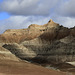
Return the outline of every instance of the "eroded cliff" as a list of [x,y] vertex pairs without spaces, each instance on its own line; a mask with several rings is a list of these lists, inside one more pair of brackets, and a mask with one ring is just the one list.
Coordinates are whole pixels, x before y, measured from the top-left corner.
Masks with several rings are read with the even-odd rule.
[[[56,63],[61,63],[66,62],[75,61],[75,35],[74,37],[75,30],[74,30],[75,28],[67,28],[62,26],[57,23],[56,23],[51,20],[46,24],[44,25],[39,26],[41,25],[37,25],[33,24],[31,25],[26,29],[12,30],[8,30],[1,35],[1,38],[0,36],[1,41],[8,43],[8,44],[3,45],[3,47],[9,50],[14,54],[20,58],[22,59],[31,60],[36,62],[40,62],[38,63],[42,62],[43,64],[43,62],[47,63],[45,62]],[[17,43],[16,44],[12,43],[14,44],[9,44],[13,42]],[[3,39],[4,37],[5,39],[5,40]],[[20,44],[17,44],[18,43]]]

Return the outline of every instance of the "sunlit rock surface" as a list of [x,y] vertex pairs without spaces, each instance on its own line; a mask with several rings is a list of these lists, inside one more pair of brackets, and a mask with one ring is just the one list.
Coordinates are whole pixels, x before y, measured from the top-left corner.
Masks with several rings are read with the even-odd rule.
[[[35,62],[41,64],[51,64],[59,66],[61,69],[63,65],[64,66],[68,64],[63,64],[69,62],[74,62],[75,60],[75,27],[71,28],[68,28],[64,27],[57,23],[53,22],[52,18],[47,24],[42,25],[32,24],[26,29],[10,29],[6,30],[3,34],[0,35],[0,60],[2,60],[2,63],[0,64],[4,65],[4,64],[8,66],[4,67],[9,70],[9,72],[10,73],[14,72],[15,69],[15,68],[13,65],[10,70],[9,69],[8,68],[9,65],[11,66],[12,64],[17,65],[16,68],[17,66],[15,73],[17,72],[18,73],[20,69],[22,74],[23,71],[23,74],[26,73],[28,75],[29,75],[30,75],[31,71],[35,70],[33,69],[29,69],[25,67],[29,63],[25,63],[28,61],[31,62]],[[63,73],[60,73],[56,71],[51,70],[53,71],[48,73],[45,73],[45,75],[49,75],[49,73],[53,73],[51,74],[54,75],[56,72],[57,74],[58,75],[63,75]],[[44,73],[43,73],[46,69],[41,72],[39,70],[39,68],[42,69],[40,66],[38,69],[38,72],[40,72],[41,75],[44,75]],[[39,74],[35,71],[34,75],[35,73],[36,75]],[[7,73],[8,73],[7,71],[3,70],[5,71],[1,71]],[[8,63],[3,62],[5,61],[10,63],[8,64]],[[2,66],[0,69],[4,69]],[[26,64],[24,67],[24,68],[23,67],[24,64]],[[25,69],[26,71],[25,73],[24,70],[23,69]],[[28,74],[28,70],[29,70],[29,74]],[[32,67],[35,68],[37,67]],[[12,70],[13,68],[14,70]],[[75,70],[74,68],[73,70]],[[33,75],[33,71],[32,74]]]

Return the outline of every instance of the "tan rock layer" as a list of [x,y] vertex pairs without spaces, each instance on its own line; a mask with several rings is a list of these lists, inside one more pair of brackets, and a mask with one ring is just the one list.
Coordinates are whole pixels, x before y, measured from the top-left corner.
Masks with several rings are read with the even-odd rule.
[[[19,43],[25,41],[25,40],[30,40],[40,36],[42,35],[44,37],[44,34],[48,33],[47,35],[45,35],[46,36],[50,37],[50,40],[54,40],[56,38],[56,35],[57,35],[57,39],[63,38],[63,37],[67,36],[69,34],[69,29],[68,28],[62,27],[61,26],[60,27],[58,23],[53,22],[51,19],[49,22],[46,24],[45,25],[36,25],[36,24],[32,24],[32,25],[30,25],[27,29],[9,29],[5,31],[3,34],[0,35],[0,42],[4,42],[4,43],[12,43],[13,42]],[[72,31],[71,33],[73,33]],[[62,29],[62,28],[64,28]],[[49,33],[48,32],[49,32]]]
[[[38,58],[46,60],[49,62],[58,62],[56,63],[62,62],[75,61],[75,41],[74,30],[75,28],[71,28],[71,29],[61,26],[60,25],[56,23],[51,20],[47,23],[47,24],[39,26],[40,25],[34,25],[36,24],[31,25],[26,29],[9,30],[8,30],[2,34],[0,38],[2,42],[11,43],[13,42],[20,43],[20,45],[16,44],[7,44],[3,45],[3,47],[9,50],[13,53],[14,51],[14,54],[23,59],[29,58],[32,59],[32,58],[37,60]],[[66,39],[67,37],[67,41]]]

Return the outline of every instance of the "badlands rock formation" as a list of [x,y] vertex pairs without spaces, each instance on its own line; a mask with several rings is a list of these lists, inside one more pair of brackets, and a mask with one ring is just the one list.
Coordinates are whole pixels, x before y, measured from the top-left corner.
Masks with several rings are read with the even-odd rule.
[[[64,63],[71,62],[75,61],[75,27],[71,28],[63,27],[63,26],[58,24],[58,23],[53,22],[52,19],[46,24],[44,25],[38,25],[34,24],[30,25],[27,29],[10,29],[6,30],[3,34],[0,35],[0,61],[3,61],[0,64],[5,65],[6,65],[5,68],[6,70],[7,68],[8,72],[5,70],[1,70],[4,69],[3,66],[0,66],[0,71],[7,73],[12,72],[12,73],[15,72],[19,73],[19,70],[21,74],[23,72],[23,74],[26,73],[28,75],[32,74],[32,75],[39,74],[36,72],[38,72],[42,75],[49,75],[49,73],[52,73],[52,75],[56,75],[54,74],[57,73],[57,75],[63,75],[63,73],[61,73],[51,70],[53,71],[48,72],[46,68],[45,71],[42,67],[38,67],[33,65],[30,65],[27,63],[25,63],[21,60],[27,60],[31,62],[43,63],[52,64],[50,63],[55,64],[59,64]],[[33,74],[33,72],[32,71],[36,70],[33,68],[35,68],[38,70]],[[30,68],[22,68],[25,67],[27,66],[25,65],[29,65],[29,67]],[[15,66],[18,68],[14,69],[16,68],[13,65],[13,64],[18,66]],[[11,66],[11,69],[8,69],[9,66]],[[40,72],[39,70],[40,70],[42,69],[44,70]],[[26,71],[27,72],[24,72],[24,70],[23,69],[27,70]],[[46,72],[47,73],[42,73],[42,72]],[[8,61],[9,63],[9,64],[7,63]],[[29,69],[29,74],[28,72]],[[6,60],[6,64],[5,62]]]
[[23,61],[18,58],[14,55],[8,50],[2,47],[0,47],[0,75],[38,75],[40,73],[42,75],[51,75],[49,74],[53,75],[57,74],[55,75],[66,75],[66,73],[60,72],[53,70],[49,69],[51,70],[41,67],[41,66],[34,65],[25,61]]
[[[49,74],[53,75],[57,74],[55,75],[66,75],[66,73],[60,72],[53,70],[50,69],[50,70],[40,66],[34,65],[30,63],[26,62],[28,61],[23,61],[21,60],[13,54],[8,50],[2,47],[3,44],[4,46],[4,43],[1,44],[0,42],[0,75],[38,75],[40,73],[42,75],[51,75]],[[17,45],[17,44],[16,43],[16,45]]]
[[[9,44],[7,44],[3,45],[3,47],[9,50],[18,57],[22,59],[30,60],[31,62],[31,60],[39,63],[59,63],[68,62],[75,61],[75,38],[74,34],[75,30],[74,30],[75,28],[69,28],[71,29],[62,26],[57,23],[56,23],[51,20],[46,24],[44,25],[37,25],[33,24],[31,25],[26,29],[9,30],[7,30],[2,34],[0,38],[2,42],[7,43]],[[15,43],[11,44],[10,43],[14,42],[16,43],[14,44]],[[18,43],[20,44],[17,44]]]
[[50,28],[55,27],[60,25],[56,23],[54,23],[51,19],[47,24],[43,25],[38,25],[34,24],[30,25],[27,29],[9,29],[5,31],[1,36],[0,34],[0,42],[8,43],[12,43],[15,42],[19,43],[24,41],[33,39],[39,36],[44,33],[44,32]]
[[19,61],[21,59],[18,58],[8,50],[0,46],[0,61],[5,60],[15,61]]

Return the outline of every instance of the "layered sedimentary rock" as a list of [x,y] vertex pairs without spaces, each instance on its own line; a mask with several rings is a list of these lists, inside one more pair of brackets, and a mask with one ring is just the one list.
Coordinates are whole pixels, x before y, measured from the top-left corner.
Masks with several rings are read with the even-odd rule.
[[5,60],[15,61],[19,61],[21,59],[18,58],[8,50],[0,46],[0,61]]
[[[38,39],[34,40],[36,39],[30,41],[26,41],[21,44],[23,45],[30,50],[33,50],[37,55],[34,59],[33,57],[34,62],[36,59],[37,63],[38,61],[41,62],[46,62],[44,63],[49,62],[53,63],[53,62],[57,63],[61,63],[66,62],[75,61],[75,39],[72,40],[70,39],[74,37],[68,37],[70,36],[66,37],[63,39],[58,40],[51,42],[47,42],[46,44],[46,41],[42,40],[44,41],[39,41],[39,44],[36,40]],[[67,37],[67,41],[66,39]]]
[[3,34],[0,35],[0,42],[9,43],[13,43],[14,42],[19,43],[24,41],[25,40],[30,40],[35,38],[39,36],[44,33],[44,32],[50,28],[55,27],[60,25],[56,23],[54,23],[51,19],[47,24],[43,25],[38,25],[34,24],[30,25],[27,29],[10,29],[6,30]]
[[[10,74],[8,75],[14,74],[12,75],[16,74],[19,75],[17,74],[24,75],[24,74],[31,75],[38,75],[40,73],[42,75],[51,75],[49,74],[53,75],[57,74],[58,75],[64,75],[69,74],[69,75],[72,73],[66,73],[66,74],[64,73],[49,69],[46,69],[40,66],[37,66],[27,62],[27,61],[25,62],[25,60],[27,60],[30,62],[44,63],[48,63],[52,65],[52,64],[56,66],[55,67],[59,69],[60,67],[60,71],[62,67],[66,68],[64,70],[65,72],[67,68],[69,71],[74,70],[75,72],[75,69],[72,69],[73,68],[75,68],[74,66],[72,66],[71,65],[71,70],[66,66],[67,65],[63,63],[67,63],[66,62],[70,64],[69,62],[71,62],[73,64],[75,64],[71,61],[75,61],[75,27],[73,28],[67,28],[62,26],[57,23],[56,23],[51,20],[46,24],[44,25],[38,25],[34,24],[30,25],[27,29],[11,29],[7,30],[2,34],[0,36],[0,72],[1,74],[5,73],[5,75],[8,74],[6,75]],[[23,59],[24,61],[22,61]]]
[[[62,75],[66,75],[66,73],[60,72],[50,69],[50,70],[40,66],[34,65],[30,63],[23,61],[18,58],[8,50],[2,47],[1,46],[5,44],[0,44],[0,71],[0,75],[38,75],[40,73],[42,75],[51,75],[49,74],[55,75],[53,74]],[[13,48],[13,46],[11,47],[10,45],[10,48]],[[14,45],[18,46],[17,44]],[[14,53],[14,48],[13,51]],[[12,43],[12,45],[13,45],[13,44]],[[22,48],[23,47],[21,47],[21,48]],[[19,53],[19,50],[18,51]],[[21,52],[22,54],[22,51]],[[29,52],[28,51],[28,53],[29,53]],[[20,47],[19,47],[19,48],[20,48]]]
[[[46,24],[44,25],[39,26],[41,25],[37,25],[33,24],[31,25],[26,29],[12,30],[8,30],[1,35],[1,36],[0,39],[4,39],[2,38],[1,37],[3,37],[6,39],[1,41],[8,42],[8,44],[3,45],[3,47],[9,50],[14,54],[19,57],[19,58],[24,59],[35,61],[41,63],[39,62],[43,62],[47,63],[45,62],[58,63],[67,62],[71,61],[75,61],[75,38],[74,34],[75,32],[75,28],[69,28],[71,29],[62,26],[57,23],[56,23],[51,20]],[[20,43],[18,44],[11,44],[9,43],[13,42]],[[6,35],[8,36],[5,36]]]
[[22,45],[16,44],[18,43],[15,43],[11,44],[6,44],[2,46],[7,49],[15,55],[20,58],[23,59],[33,58],[36,57],[36,53],[32,50],[30,50]]

